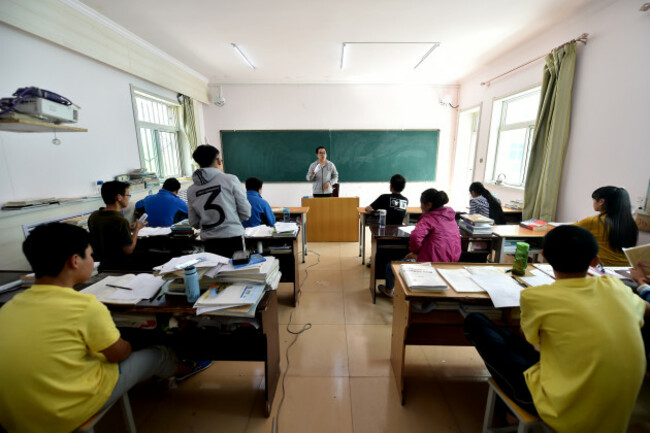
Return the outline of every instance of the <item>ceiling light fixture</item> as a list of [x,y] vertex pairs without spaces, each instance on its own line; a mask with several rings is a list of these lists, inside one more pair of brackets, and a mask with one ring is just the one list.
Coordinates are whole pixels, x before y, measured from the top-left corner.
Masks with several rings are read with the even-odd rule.
[[437,43],[433,43],[432,47],[426,52],[419,62],[415,65],[413,69],[417,69],[424,61],[436,48],[440,46],[440,44],[436,42]]
[[256,70],[256,68],[252,63],[246,56],[242,51],[235,43],[231,43],[231,45],[234,49],[241,57],[245,62],[251,69]]
[[344,66],[344,63],[345,51],[347,43],[343,42],[342,45],[340,63],[340,69],[342,70]]

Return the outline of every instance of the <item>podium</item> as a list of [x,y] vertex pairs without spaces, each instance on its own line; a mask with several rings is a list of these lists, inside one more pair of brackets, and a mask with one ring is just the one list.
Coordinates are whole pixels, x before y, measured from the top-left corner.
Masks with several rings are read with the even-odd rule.
[[358,242],[358,237],[359,233],[358,226],[358,215],[359,197],[326,197],[324,198],[302,198],[302,207],[309,207],[309,216],[306,229],[309,242]]

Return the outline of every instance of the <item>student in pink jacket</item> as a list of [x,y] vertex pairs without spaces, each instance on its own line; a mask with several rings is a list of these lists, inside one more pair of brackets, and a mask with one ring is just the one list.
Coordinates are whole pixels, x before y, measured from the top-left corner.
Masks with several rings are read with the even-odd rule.
[[[428,189],[423,192],[420,200],[423,213],[411,234],[409,243],[410,253],[406,255],[405,260],[413,260],[419,262],[457,262],[461,255],[461,240],[458,226],[455,220],[455,211],[451,208],[444,205],[450,200],[445,192],[432,189]],[[380,292],[390,297],[393,297],[394,276],[389,262],[386,272],[386,285],[378,287]]]

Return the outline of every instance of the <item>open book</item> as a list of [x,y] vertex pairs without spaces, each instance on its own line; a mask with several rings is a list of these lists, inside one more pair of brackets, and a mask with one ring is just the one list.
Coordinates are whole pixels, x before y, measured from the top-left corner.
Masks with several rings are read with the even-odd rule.
[[643,271],[646,277],[650,277],[650,244],[646,244],[629,248],[623,248],[623,251],[632,267],[637,267],[639,263],[642,263],[640,267]]
[[402,264],[400,268],[400,274],[404,280],[409,290],[415,292],[438,292],[446,290],[449,288],[445,282],[438,273],[435,268],[428,264]]

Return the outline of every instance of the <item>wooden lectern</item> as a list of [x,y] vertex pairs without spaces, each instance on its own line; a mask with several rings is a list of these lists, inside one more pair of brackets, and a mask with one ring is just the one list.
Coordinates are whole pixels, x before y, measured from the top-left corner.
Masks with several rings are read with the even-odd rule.
[[358,242],[358,218],[359,218],[357,209],[359,205],[359,197],[328,197],[324,198],[302,198],[302,207],[309,207],[309,218],[307,221],[307,237],[310,242]]

